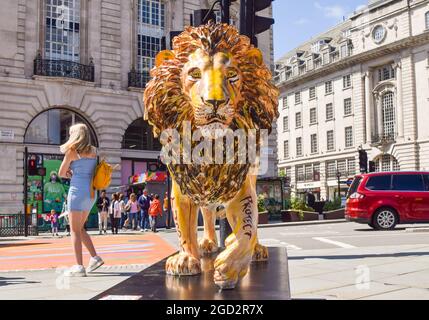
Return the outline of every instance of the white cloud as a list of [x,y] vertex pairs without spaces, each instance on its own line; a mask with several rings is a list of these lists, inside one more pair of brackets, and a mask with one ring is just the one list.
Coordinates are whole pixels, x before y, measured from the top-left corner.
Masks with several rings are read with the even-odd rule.
[[322,5],[318,2],[315,2],[314,5],[315,7],[323,12],[326,17],[330,18],[341,19],[346,16],[347,12],[346,8],[345,8],[340,5]]

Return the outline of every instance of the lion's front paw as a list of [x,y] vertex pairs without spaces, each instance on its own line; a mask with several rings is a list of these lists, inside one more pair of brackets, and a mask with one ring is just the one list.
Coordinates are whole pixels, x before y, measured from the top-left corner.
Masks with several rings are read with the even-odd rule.
[[166,263],[166,273],[170,275],[181,276],[189,276],[196,275],[201,273],[201,266],[200,261],[191,255],[182,251],[181,253],[175,255],[169,258]]
[[216,242],[207,238],[203,238],[199,240],[199,247],[202,254],[209,254],[216,253],[218,250],[218,246]]
[[215,266],[214,281],[221,289],[231,289],[235,288],[238,281],[247,274],[248,270],[251,260],[251,250],[239,250],[241,249],[236,247],[233,249],[227,249],[220,254],[217,258],[214,265]]
[[252,259],[252,261],[256,262],[267,261],[269,257],[268,248],[258,243],[255,247]]

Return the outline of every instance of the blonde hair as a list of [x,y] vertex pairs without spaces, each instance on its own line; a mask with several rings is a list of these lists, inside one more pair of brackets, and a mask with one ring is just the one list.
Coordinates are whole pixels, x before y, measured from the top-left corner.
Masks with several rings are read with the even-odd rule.
[[63,154],[67,153],[71,149],[73,149],[79,153],[87,153],[91,152],[92,147],[91,142],[90,135],[88,127],[84,124],[76,124],[70,127],[69,132],[70,136],[67,142],[60,146],[60,150]]

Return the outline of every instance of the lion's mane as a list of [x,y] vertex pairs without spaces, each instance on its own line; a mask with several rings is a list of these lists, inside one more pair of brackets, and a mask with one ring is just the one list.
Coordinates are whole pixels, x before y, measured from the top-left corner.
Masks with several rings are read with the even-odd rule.
[[[198,49],[202,49],[211,55],[217,52],[228,52],[232,54],[243,76],[241,93],[243,99],[237,103],[236,114],[230,129],[265,129],[271,132],[273,120],[278,116],[278,89],[273,85],[271,73],[265,64],[259,65],[245,53],[254,48],[248,37],[240,35],[235,27],[225,24],[210,23],[199,27],[187,27],[185,31],[173,40],[173,47],[174,59],[165,61],[158,67],[153,68],[151,72],[152,79],[148,82],[144,94],[145,117],[154,128],[154,132],[158,137],[164,129],[173,129],[182,130],[182,125],[185,120],[194,123],[193,108],[189,97],[184,94],[182,89],[181,74],[185,65],[189,60],[189,56]],[[226,202],[236,195],[246,178],[250,165],[182,165],[169,166],[176,182],[180,185],[182,192],[189,195],[198,203]]]

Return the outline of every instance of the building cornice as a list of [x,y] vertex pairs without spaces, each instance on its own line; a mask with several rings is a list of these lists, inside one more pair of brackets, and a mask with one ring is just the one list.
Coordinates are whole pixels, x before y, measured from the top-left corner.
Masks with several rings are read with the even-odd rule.
[[372,60],[379,58],[388,54],[391,54],[403,49],[409,49],[429,42],[429,32],[425,32],[419,35],[410,37],[367,51],[348,57],[336,62],[311,71],[292,79],[275,83],[282,93],[290,88],[294,88],[300,85],[319,78],[324,77],[329,74]]

